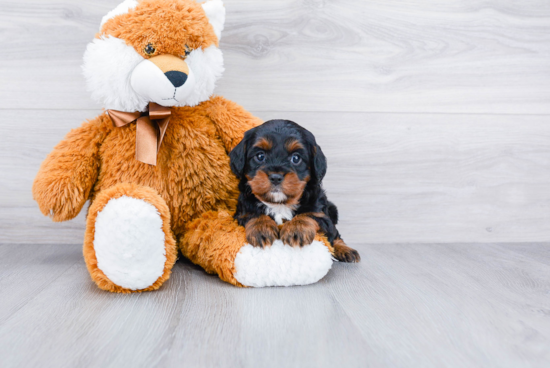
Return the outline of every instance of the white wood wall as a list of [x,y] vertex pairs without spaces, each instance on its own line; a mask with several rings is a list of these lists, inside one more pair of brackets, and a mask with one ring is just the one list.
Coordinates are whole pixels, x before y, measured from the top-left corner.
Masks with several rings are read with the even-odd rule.
[[[550,237],[550,2],[546,0],[446,0],[338,0],[226,0],[227,22],[221,43],[227,70],[216,92],[237,102],[263,119],[289,118],[307,127],[316,135],[329,159],[329,171],[325,183],[330,199],[341,208],[341,232],[350,243],[433,242],[507,242],[548,241]],[[91,101],[80,72],[81,59],[87,43],[93,38],[102,16],[120,1],[116,0],[0,0],[0,243],[78,243],[83,240],[84,218],[57,225],[41,215],[31,197],[31,184],[42,159],[69,130],[99,113],[101,107]]]

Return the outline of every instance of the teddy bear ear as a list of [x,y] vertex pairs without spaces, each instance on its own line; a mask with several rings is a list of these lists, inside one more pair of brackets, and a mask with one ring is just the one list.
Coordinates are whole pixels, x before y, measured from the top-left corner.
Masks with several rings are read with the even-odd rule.
[[218,39],[218,41],[221,37],[221,33],[224,29],[225,17],[225,8],[221,0],[209,0],[202,4],[202,6],[209,20],[210,25],[211,24]]
[[105,15],[102,19],[100,26],[100,30],[107,21],[119,15],[121,15],[127,13],[138,5],[138,1],[136,0],[126,0],[120,4],[114,9]]

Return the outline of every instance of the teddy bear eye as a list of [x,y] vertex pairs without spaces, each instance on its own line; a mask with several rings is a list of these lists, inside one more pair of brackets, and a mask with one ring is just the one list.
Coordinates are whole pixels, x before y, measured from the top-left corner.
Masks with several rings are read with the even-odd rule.
[[152,55],[157,51],[151,43],[148,43],[146,47],[144,49],[144,53],[149,56]]
[[185,56],[188,56],[191,52],[192,51],[187,44],[186,46],[185,44]]

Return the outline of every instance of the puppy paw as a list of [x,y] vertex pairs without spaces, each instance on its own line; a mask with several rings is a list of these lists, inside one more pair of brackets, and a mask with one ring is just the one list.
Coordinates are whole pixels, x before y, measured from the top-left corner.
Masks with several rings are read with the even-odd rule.
[[316,221],[310,217],[302,215],[298,215],[288,222],[284,224],[280,232],[280,238],[283,243],[294,247],[307,245],[312,243],[319,227]]
[[245,226],[247,242],[253,246],[257,247],[261,247],[270,246],[273,242],[279,238],[279,231],[278,227],[276,223],[273,219],[265,215],[250,220]]
[[347,246],[342,239],[335,239],[333,244],[334,248],[334,258],[341,262],[352,263],[356,263],[360,262],[361,257],[357,251]]

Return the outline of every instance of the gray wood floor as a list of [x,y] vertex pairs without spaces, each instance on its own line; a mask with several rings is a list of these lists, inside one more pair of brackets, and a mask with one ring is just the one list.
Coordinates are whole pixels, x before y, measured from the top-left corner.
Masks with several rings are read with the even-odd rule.
[[82,260],[80,245],[0,245],[0,367],[358,367],[548,367],[550,358],[550,244],[413,244],[357,245],[364,260],[358,265],[337,264],[319,284],[303,287],[255,289],[240,289],[224,283],[189,263],[178,262],[171,279],[157,292],[128,295],[111,294],[98,290],[89,278]]

